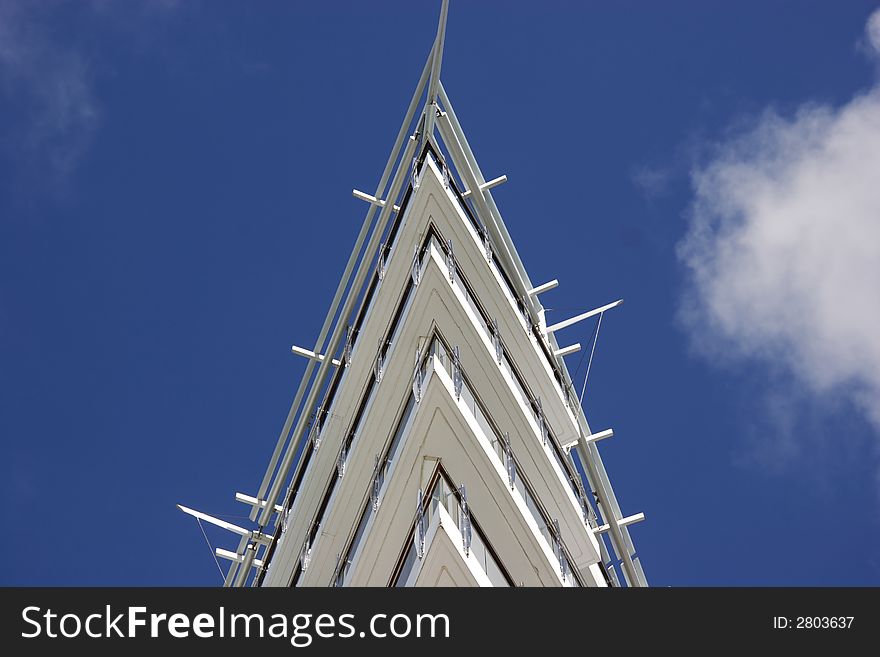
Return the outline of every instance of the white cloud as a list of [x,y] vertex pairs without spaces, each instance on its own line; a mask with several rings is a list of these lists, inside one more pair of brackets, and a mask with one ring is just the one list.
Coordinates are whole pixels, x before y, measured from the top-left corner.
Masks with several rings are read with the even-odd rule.
[[73,48],[65,46],[50,38],[41,21],[45,9],[44,5],[1,1],[0,7],[0,88],[5,104],[18,108],[18,118],[2,127],[9,133],[7,139],[16,145],[18,163],[37,168],[55,178],[62,178],[68,174],[90,142],[98,121],[98,106],[92,91],[90,68],[85,58]]
[[875,52],[880,53],[880,10],[876,10],[869,18],[866,27],[866,35],[871,46]]
[[178,0],[157,0],[123,3],[98,0],[78,4],[52,0],[30,1],[0,0],[0,101],[8,111],[0,128],[0,144],[6,152],[0,153],[13,162],[17,171],[37,172],[41,183],[64,182],[88,149],[100,122],[101,104],[94,89],[96,53],[85,46],[78,31],[58,29],[64,11],[76,12],[95,34],[108,31],[125,33],[127,43],[149,41],[150,29],[158,21],[173,14],[178,6]]
[[648,199],[653,199],[665,194],[668,190],[673,178],[673,173],[671,169],[663,167],[646,165],[640,165],[633,170],[631,174],[632,181],[636,188]]
[[[690,289],[681,313],[698,347],[715,358],[759,359],[788,371],[817,401],[826,395],[847,397],[880,430],[880,84],[838,108],[806,104],[790,119],[769,110],[746,132],[718,146],[711,161],[691,172],[694,194],[689,232],[679,245],[679,255],[689,272]],[[870,17],[865,32],[880,54],[880,9]]]

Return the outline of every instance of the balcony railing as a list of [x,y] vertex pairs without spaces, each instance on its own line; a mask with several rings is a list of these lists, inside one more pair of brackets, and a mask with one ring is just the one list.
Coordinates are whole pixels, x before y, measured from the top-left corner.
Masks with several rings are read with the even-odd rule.
[[[418,561],[424,558],[424,540],[432,521],[438,512],[438,508],[442,506],[459,529],[464,538],[467,531],[462,513],[463,505],[467,503],[462,498],[462,487],[456,488],[446,474],[441,468],[431,490],[426,495],[420,492],[414,524],[413,539],[402,560],[402,565],[392,581],[392,586],[405,586]],[[466,541],[468,550],[476,559],[492,585],[496,587],[513,587],[513,582],[494,554],[479,527],[468,514],[467,523],[470,527],[470,534]]]
[[[496,357],[500,355],[500,366],[507,371],[510,380],[514,382],[515,389],[525,406],[532,409],[537,422],[540,417],[535,410],[535,405],[531,403],[531,398],[521,384],[518,376],[513,369],[496,329],[492,333],[489,326],[484,319],[484,315],[472,295],[467,284],[460,276],[459,271],[453,270],[453,281],[461,281],[465,298],[479,320],[483,329],[490,332],[493,336],[493,345]],[[597,526],[594,513],[586,498],[579,480],[573,477],[561,456],[549,426],[544,423],[553,448],[550,451],[569,485],[575,497],[580,503],[585,522],[592,527]],[[462,389],[462,394],[466,394],[475,417],[497,451],[501,448],[500,436],[491,424],[469,388],[466,393]],[[414,270],[413,283],[420,280],[426,257],[432,246],[441,251],[444,245],[443,241],[437,238],[432,232],[423,243],[423,247],[416,252],[418,257],[414,262]],[[558,539],[554,534],[550,520],[539,513],[533,513],[542,534],[549,545],[553,546]],[[422,366],[416,369],[413,377],[414,395],[411,401],[416,401],[414,396],[419,395],[423,385],[424,369],[427,362],[428,352],[422,352]],[[337,472],[344,472],[345,461],[350,453],[353,441],[356,435],[356,431],[352,430],[343,445],[340,453],[344,455],[337,460]],[[378,464],[372,487],[378,480],[380,489],[393,460],[391,453]],[[431,355],[436,355],[445,368],[450,357],[440,342],[435,340],[430,347]],[[534,496],[523,486],[521,478],[513,480],[519,483],[519,489],[531,510],[537,509],[537,505],[534,500]],[[355,533],[355,548],[363,534],[363,530],[370,516],[366,509]],[[393,344],[393,339],[385,341],[384,349],[380,348],[377,360],[384,364],[389,346]],[[408,305],[414,285],[408,285],[400,305]],[[315,541],[319,533],[318,529],[323,519],[318,517],[312,525]],[[351,559],[340,560],[341,567],[340,572],[344,573],[348,571]],[[389,337],[395,337],[401,322],[395,321],[389,332]],[[560,564],[560,571],[564,573],[572,571],[570,564]],[[510,469],[511,458],[505,461],[504,454],[498,453],[504,464]],[[395,451],[399,443],[399,431],[391,446]],[[371,398],[375,392],[375,386],[368,386],[368,394]],[[335,480],[325,495],[325,501],[335,487]],[[308,463],[302,464],[299,479],[301,480]],[[302,570],[298,570],[294,578],[294,584],[299,578]],[[328,412],[321,409],[316,415],[320,417]],[[314,442],[310,441],[306,448],[310,452]],[[349,548],[347,555],[354,555],[355,551]],[[357,419],[358,425],[362,418],[361,414]],[[454,370],[450,375],[455,379]],[[321,506],[326,508],[326,503]],[[376,376],[377,382],[380,377]],[[440,348],[435,347],[440,344]]]
[[[474,393],[462,368],[461,375],[460,401],[466,405],[503,466],[511,490],[518,490],[531,516],[548,546],[553,551],[559,563],[559,569],[564,583],[577,586],[581,584],[572,565],[558,528],[558,524],[553,520],[534,494],[524,474],[520,472],[507,435],[502,433],[490,418]],[[452,357],[440,338],[436,335],[431,344],[431,351],[439,364],[451,376],[450,367],[454,365]]]

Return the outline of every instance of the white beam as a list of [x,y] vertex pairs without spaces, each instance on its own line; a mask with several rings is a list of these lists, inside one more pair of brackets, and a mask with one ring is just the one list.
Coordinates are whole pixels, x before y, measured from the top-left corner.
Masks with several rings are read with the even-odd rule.
[[[317,354],[313,351],[294,345],[290,348],[293,354],[305,357],[315,361],[322,362],[325,357],[323,354]],[[331,364],[337,367],[341,364],[338,359],[332,359]]]
[[[353,188],[352,193],[354,197],[376,206],[381,208],[385,206],[386,201],[375,197],[359,190]],[[400,206],[394,205],[392,209],[395,213],[400,211]]]
[[[624,527],[645,520],[645,513],[640,513],[619,519],[616,523],[618,527]],[[606,523],[606,524],[597,527],[592,530],[595,534],[601,534],[610,530],[610,525]]]
[[[603,439],[613,437],[613,429],[608,429],[603,431],[586,436],[583,440],[584,444],[595,442]],[[560,446],[565,449],[570,449],[580,442],[580,438],[578,436],[571,438],[564,442],[561,442]]]
[[558,287],[559,283],[558,279],[554,279],[550,281],[533,288],[528,291],[528,295],[534,296],[538,295],[542,293]]
[[617,523],[619,527],[627,526],[633,524],[644,521],[645,519],[645,514],[642,512],[620,519]]
[[603,439],[613,437],[613,429],[607,429],[598,433],[594,433],[584,437],[584,443],[596,442]]
[[614,302],[579,315],[547,327],[546,333],[549,334],[567,327],[596,315],[616,307],[623,303],[623,299]]
[[554,351],[554,357],[563,357],[579,351],[581,347],[580,343],[576,343],[569,346]]
[[[506,182],[507,182],[507,175],[503,175],[496,178],[486,182],[485,182],[478,186],[481,191],[486,191]],[[472,190],[467,190],[462,193],[462,198],[466,198],[472,194]]]
[[[266,507],[266,501],[257,499],[257,498],[236,491],[235,498],[236,500],[243,503],[261,508]],[[280,514],[283,510],[281,505],[275,504],[275,511]]]
[[[245,560],[245,555],[240,554],[220,548],[215,548],[215,554],[219,557],[231,561],[241,563]],[[254,559],[252,566],[259,568],[263,568],[264,562],[259,559]]]
[[176,506],[183,512],[195,517],[237,534],[244,536],[249,536],[253,533],[252,531],[203,513],[194,510],[179,504]]

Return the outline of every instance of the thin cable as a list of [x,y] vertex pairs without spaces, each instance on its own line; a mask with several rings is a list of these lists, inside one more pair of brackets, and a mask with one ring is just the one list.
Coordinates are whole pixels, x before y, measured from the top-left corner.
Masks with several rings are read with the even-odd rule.
[[587,369],[581,394],[579,400],[579,404],[581,404],[584,396],[593,358],[596,345],[598,338],[599,331],[604,313],[603,311],[599,316],[596,329]]
[[[574,373],[571,378],[574,379],[578,376],[580,370],[583,363],[583,361],[586,356],[586,352],[584,351],[579,359],[577,366]],[[588,341],[593,339],[594,336],[597,329],[597,325],[594,325],[593,331],[591,332],[590,337]]]
[[225,582],[225,576],[216,555],[215,551],[210,542],[204,529],[200,518],[196,518],[197,521],[216,564],[222,580]]
[[[567,391],[574,392],[574,384],[573,382],[577,377],[581,368],[583,361],[586,356],[586,351],[583,351],[580,357],[576,368],[573,374],[570,375],[570,382],[567,387]],[[597,329],[598,324],[595,324],[590,336],[590,340],[593,340],[594,333]]]

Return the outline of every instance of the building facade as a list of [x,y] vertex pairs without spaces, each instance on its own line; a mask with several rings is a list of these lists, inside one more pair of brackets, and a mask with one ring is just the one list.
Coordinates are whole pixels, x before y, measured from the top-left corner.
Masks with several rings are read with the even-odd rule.
[[236,497],[250,506],[254,530],[223,523],[241,536],[236,551],[216,551],[231,562],[225,583],[230,586],[642,586],[648,585],[627,528],[644,515],[622,516],[596,444],[613,433],[591,431],[564,359],[582,346],[559,346],[556,333],[581,320],[596,322],[590,358],[604,313],[620,304],[616,301],[547,327],[539,295],[556,286],[556,281],[536,286],[529,278],[490,192],[506,178],[484,179],[440,79],[448,3],[443,2],[437,35],[375,194],[353,191],[369,208],[315,347],[292,349],[309,362],[257,495]]

